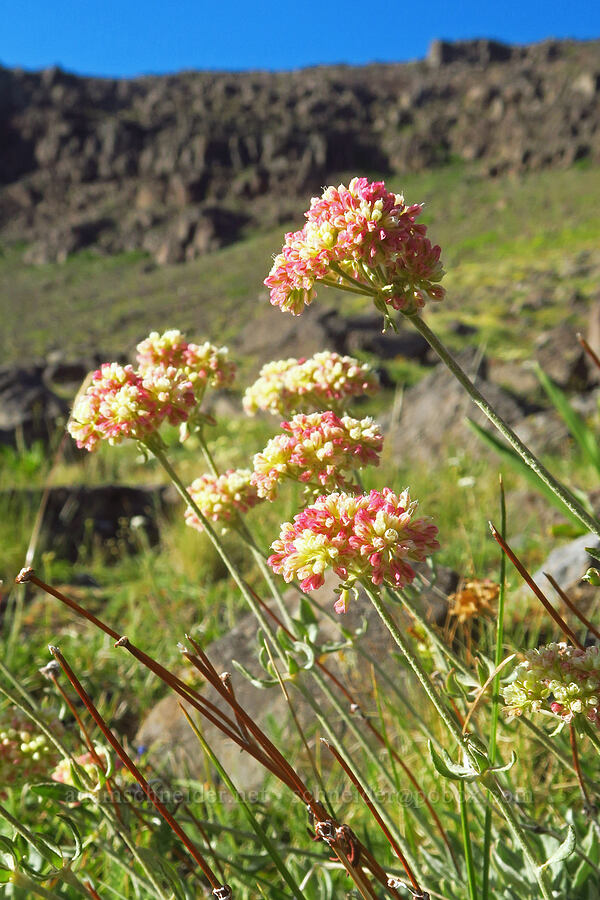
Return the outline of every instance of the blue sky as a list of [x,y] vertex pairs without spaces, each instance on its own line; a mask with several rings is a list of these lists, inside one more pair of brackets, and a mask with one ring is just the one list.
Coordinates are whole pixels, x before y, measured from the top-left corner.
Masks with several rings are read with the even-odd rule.
[[284,69],[329,62],[364,63],[374,61],[399,61],[424,57],[431,39],[438,37],[454,39],[486,36],[516,43],[528,43],[550,37],[600,38],[600,4],[595,0],[455,0],[423,0],[411,3],[406,0],[319,0],[278,0],[210,0],[99,0],[3,0],[0,36],[0,64],[36,69],[55,64],[79,73],[116,76],[169,72],[190,68],[231,69],[265,68]]

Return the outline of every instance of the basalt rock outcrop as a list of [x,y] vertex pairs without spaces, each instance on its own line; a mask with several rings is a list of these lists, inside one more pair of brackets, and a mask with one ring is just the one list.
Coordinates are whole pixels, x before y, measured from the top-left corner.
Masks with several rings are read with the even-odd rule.
[[361,67],[325,66],[289,72],[193,72],[122,80],[78,77],[53,67],[36,73],[0,68],[0,239],[27,241],[26,259],[32,263],[63,259],[87,246],[104,253],[145,248],[161,263],[183,262],[236,239],[245,226],[276,224],[300,212],[307,196],[343,172],[403,173],[460,160],[477,161],[488,174],[568,165],[578,160],[600,161],[600,42],[550,41],[520,48],[482,40],[453,43],[435,41],[426,60],[400,64],[375,64]]

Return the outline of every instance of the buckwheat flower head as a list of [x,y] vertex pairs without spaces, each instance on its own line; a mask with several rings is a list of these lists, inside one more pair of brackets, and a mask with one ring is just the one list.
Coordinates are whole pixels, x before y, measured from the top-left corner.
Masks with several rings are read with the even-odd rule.
[[157,395],[130,366],[122,366],[116,363],[106,363],[93,373],[90,383],[76,398],[67,428],[79,447],[93,451],[100,440],[106,440],[111,444],[117,444],[127,438],[143,441],[158,430],[167,413],[167,407],[159,400]]
[[381,301],[397,309],[415,310],[423,306],[426,300],[441,300],[445,292],[438,284],[444,273],[440,261],[440,247],[432,246],[426,235],[426,227],[415,222],[422,209],[420,204],[407,206],[402,195],[389,192],[383,182],[370,182],[365,178],[353,178],[349,186],[327,187],[320,198],[313,198],[304,228],[286,235],[283,250],[275,258],[271,271],[265,282],[271,292],[271,303],[298,316],[315,297],[315,285],[322,280],[343,284],[342,272],[362,283],[372,294],[374,285],[381,292]]
[[[46,778],[48,769],[56,765],[59,757],[57,752],[44,735],[36,730],[32,722],[18,710],[12,708],[3,712],[0,722],[0,784],[17,788],[28,782]],[[55,727],[60,727],[57,722]]]
[[[310,506],[282,525],[279,539],[272,544],[273,553],[268,561],[275,572],[281,574],[287,582],[298,579],[304,591],[314,590],[324,584],[324,572],[331,567],[348,588],[358,581],[403,587],[416,577],[410,562],[421,561],[438,548],[437,529],[427,518],[414,519],[417,502],[411,500],[407,489],[399,495],[385,487],[382,492],[374,490],[367,494],[355,496],[345,493],[335,493],[321,496]],[[335,605],[338,612],[346,609],[344,601]]]
[[309,358],[293,358],[268,363],[261,369],[258,380],[246,390],[243,400],[244,411],[249,415],[254,415],[258,410],[267,411],[275,415],[291,416],[295,413],[332,409],[337,412],[355,397],[373,393],[380,387],[377,377],[369,365],[353,358],[328,351],[322,351]]
[[[73,785],[70,760],[62,759],[51,773],[51,780],[68,785]],[[80,765],[92,781],[97,780],[97,763],[90,752],[86,752],[76,757],[74,761]],[[101,760],[103,754],[99,753]]]
[[141,372],[150,367],[157,365],[171,366],[177,368],[182,368],[185,364],[185,351],[189,345],[179,330],[172,329],[160,334],[155,331],[137,345],[136,356],[138,367]]
[[[206,518],[211,521],[221,523],[225,526],[235,520],[238,514],[242,514],[261,502],[256,488],[251,482],[252,471],[245,469],[232,469],[219,476],[208,474],[202,475],[189,486],[188,491]],[[195,512],[188,507],[185,512],[186,523],[200,531],[204,528]]]
[[340,418],[331,411],[320,413],[298,414],[288,422],[282,422],[282,433],[271,439],[263,451],[254,456],[252,482],[257,488],[259,496],[271,500],[275,498],[279,484],[286,479],[295,480],[318,492],[342,489],[347,491],[358,490],[358,485],[348,478],[356,470],[368,464],[378,465],[383,443],[382,433],[370,417],[359,420],[346,416]]
[[202,399],[206,387],[220,388],[230,386],[235,379],[235,365],[229,360],[227,348],[216,346],[208,342],[200,345],[188,342],[179,330],[168,330],[161,335],[154,331],[137,346],[137,360],[140,373],[144,376],[156,366],[181,370],[183,377],[191,382],[198,401]]
[[157,405],[157,410],[163,420],[167,420],[171,424],[175,425],[186,421],[197,405],[197,400],[192,380],[183,369],[163,364],[157,364],[145,369],[142,376],[142,384]]
[[564,643],[552,643],[546,646],[524,652],[525,660],[517,666],[514,681],[502,689],[510,716],[519,716],[525,713],[538,712],[557,717],[569,723],[575,716],[582,715],[595,725],[600,727],[600,647],[594,646],[583,649],[574,648]]

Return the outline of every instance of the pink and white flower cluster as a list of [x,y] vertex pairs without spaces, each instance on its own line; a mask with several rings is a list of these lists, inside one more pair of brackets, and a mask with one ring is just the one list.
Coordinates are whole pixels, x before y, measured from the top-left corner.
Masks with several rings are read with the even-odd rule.
[[526,651],[524,661],[517,666],[515,680],[502,689],[509,715],[516,716],[531,712],[540,712],[571,722],[575,715],[583,715],[596,726],[600,726],[600,648],[592,645],[584,650],[572,647],[562,642]]
[[270,273],[264,284],[270,288],[271,303],[298,316],[315,297],[315,285],[324,279],[329,282],[344,283],[340,271],[360,282],[371,294],[375,286],[380,293],[382,301],[397,310],[404,309],[411,311],[422,307],[427,300],[441,300],[446,292],[439,284],[444,272],[440,259],[441,247],[432,245],[426,236],[426,226],[415,223],[423,208],[420,204],[406,205],[403,196],[389,192],[383,182],[370,182],[365,178],[353,178],[349,186],[327,187],[320,198],[313,198],[306,216],[307,222],[301,230],[287,234],[282,252],[276,256]]
[[221,388],[230,386],[235,378],[235,365],[229,360],[227,348],[215,346],[208,342],[200,345],[188,342],[179,330],[168,330],[161,335],[157,332],[153,332],[137,346],[138,371],[143,375],[158,369],[177,370],[181,372],[184,378],[191,382],[197,398],[201,400],[206,387]]
[[[73,786],[73,779],[70,761],[63,758],[51,773],[51,779],[56,782]],[[96,781],[98,776],[98,764],[91,752],[86,752],[75,757],[75,761],[85,772],[92,781]],[[98,758],[106,765],[106,760],[103,751],[98,751]]]
[[[47,779],[48,769],[53,767],[58,761],[57,752],[42,733],[36,731],[33,723],[14,707],[2,710],[0,721],[0,785],[16,788],[27,782]],[[4,788],[0,786],[0,796],[4,796]],[[55,722],[53,727],[60,728],[59,722]]]
[[153,371],[143,377],[130,366],[122,366],[117,363],[106,363],[93,373],[90,383],[76,398],[67,428],[79,447],[93,452],[100,440],[106,440],[113,445],[118,444],[127,438],[144,441],[156,433],[165,420],[175,424],[185,420],[195,403],[195,399],[191,383],[162,371]]
[[341,489],[348,491],[359,490],[358,485],[348,478],[354,471],[368,464],[379,465],[379,455],[383,446],[383,435],[370,417],[359,420],[346,416],[340,418],[332,411],[322,413],[298,414],[289,421],[281,423],[283,432],[270,440],[264,450],[254,456],[252,482],[256,486],[259,497],[271,500],[275,498],[279,484],[286,479],[295,480],[319,491]]
[[[417,503],[411,500],[407,489],[399,495],[388,488],[357,496],[344,493],[336,493],[320,496],[315,503],[281,526],[280,538],[272,544],[273,553],[268,560],[274,571],[282,575],[287,583],[298,578],[304,591],[314,590],[323,585],[325,571],[330,567],[348,587],[358,581],[380,585],[384,583],[400,588],[411,582],[416,574],[409,562],[422,560],[439,547],[436,527],[426,518],[413,519]],[[345,611],[345,599],[336,604],[337,612]]]
[[267,411],[275,415],[289,416],[296,413],[327,409],[339,411],[354,397],[375,393],[379,386],[378,378],[369,365],[353,358],[328,351],[322,351],[309,358],[293,358],[271,362],[262,367],[258,380],[246,390],[243,400],[244,411],[249,415],[254,415],[258,410]]
[[[261,501],[256,488],[252,483],[252,472],[247,469],[231,469],[219,476],[208,474],[202,475],[189,486],[188,491],[206,519],[226,525],[234,521],[237,515],[246,512]],[[202,524],[196,513],[189,506],[185,512],[186,523],[200,531],[204,530]]]
[[184,423],[196,413],[207,385],[220,386],[231,383],[235,369],[227,359],[227,350],[214,347],[207,343],[203,345],[188,344],[179,331],[169,331],[161,336],[154,332],[138,346],[138,369],[116,363],[106,363],[93,373],[89,382],[83,386],[75,401],[67,428],[79,447],[93,451],[101,440],[107,440],[111,444],[117,444],[127,438],[146,442],[154,436],[164,422],[175,425]]

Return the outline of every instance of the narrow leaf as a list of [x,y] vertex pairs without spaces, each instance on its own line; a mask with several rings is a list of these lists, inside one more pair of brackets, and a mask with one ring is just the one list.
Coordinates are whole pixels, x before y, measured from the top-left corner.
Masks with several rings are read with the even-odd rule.
[[567,834],[564,840],[546,862],[538,867],[541,871],[542,870],[554,864],[561,862],[569,857],[574,851],[576,844],[576,831],[572,825],[568,825],[567,830]]

